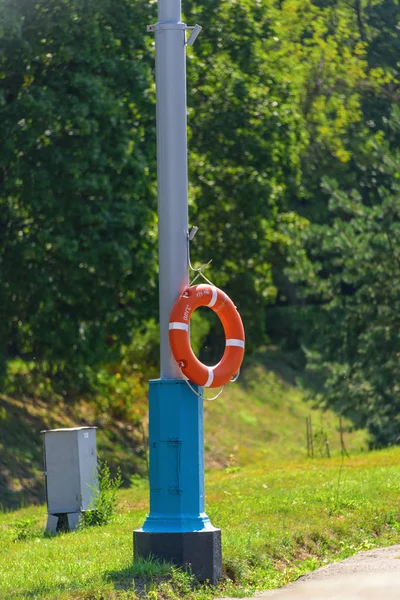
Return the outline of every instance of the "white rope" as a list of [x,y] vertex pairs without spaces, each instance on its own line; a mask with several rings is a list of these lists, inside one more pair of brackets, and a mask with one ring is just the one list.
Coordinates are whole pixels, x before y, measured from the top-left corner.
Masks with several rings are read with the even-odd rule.
[[[189,286],[192,286],[196,280],[201,276],[207,283],[213,287],[217,287],[203,274],[203,269],[207,268],[211,263],[212,259],[205,264],[198,268],[193,267],[191,263],[190,256],[190,236],[188,232],[187,248],[188,252],[188,263],[191,270],[197,273],[193,280],[190,282]],[[217,395],[212,398],[208,398],[198,393],[193,387],[183,373],[180,364],[178,363],[179,368],[183,378],[187,384],[194,394],[201,399],[209,401],[214,401],[221,395],[225,388],[225,384],[222,388]],[[236,382],[240,374],[240,368],[238,372],[233,378],[231,378],[230,382]]]
[[190,383],[186,376],[183,373],[181,369],[180,365],[178,365],[184,380],[188,386],[197,397],[203,400],[209,401],[213,401],[217,399],[222,393],[224,390],[225,386],[224,385],[220,391],[219,391],[217,395],[212,398],[208,398],[203,395],[199,394],[193,387]]
[[232,383],[236,382],[239,377],[240,373],[240,367],[239,370],[236,375],[233,376],[230,381]]
[[217,287],[204,275],[203,270],[204,269],[211,264],[212,260],[212,258],[210,261],[201,267],[197,268],[193,268],[190,264],[190,268],[194,271],[198,273],[197,274],[192,281],[191,281],[189,285],[192,286],[195,281],[201,276],[208,284],[214,287]]
[[213,259],[211,259],[205,264],[200,267],[197,268],[192,266],[190,256],[190,235],[188,232],[187,241],[187,246],[188,260],[189,268],[193,271],[197,273],[193,280],[191,281],[189,285],[192,286],[195,281],[201,276],[206,282],[215,287],[213,283],[203,274],[203,270],[208,267],[211,263]]

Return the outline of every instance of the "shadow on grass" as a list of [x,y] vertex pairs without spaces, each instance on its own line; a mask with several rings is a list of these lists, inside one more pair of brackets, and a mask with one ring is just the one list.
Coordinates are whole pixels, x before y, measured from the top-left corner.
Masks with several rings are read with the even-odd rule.
[[166,581],[170,580],[176,567],[170,563],[160,561],[154,558],[150,558],[146,560],[141,559],[137,560],[127,567],[117,571],[109,571],[104,574],[104,581],[107,583],[112,583],[116,590],[134,590],[141,593],[153,585],[159,583],[163,580]]
[[42,474],[43,466],[43,439],[39,432],[48,429],[92,425],[98,426],[97,445],[99,455],[110,467],[113,473],[120,467],[123,479],[123,487],[129,486],[131,476],[136,473],[146,474],[146,452],[141,431],[134,427],[112,419],[97,419],[94,410],[88,415],[84,409],[78,411],[73,405],[59,404],[55,405],[23,396],[19,399],[0,394],[0,511],[16,510],[29,505],[43,504],[45,500],[44,478]]
[[22,403],[15,403],[10,399],[0,396],[0,412],[1,416],[0,433],[0,506],[7,509],[17,509],[28,504],[39,504],[45,502],[44,489],[44,483],[40,473],[43,461],[42,440],[39,432],[43,429],[43,421],[40,417],[31,415]]
[[291,386],[296,386],[299,377],[304,378],[304,366],[302,358],[299,352],[285,352],[275,346],[270,346],[262,348],[250,357],[250,364],[247,363],[246,356],[244,361],[242,370],[243,372],[240,381],[245,390],[252,383],[253,377],[248,375],[248,368],[253,368],[258,364],[268,371],[275,373],[285,383]]
[[44,598],[59,598],[59,596],[64,595],[68,593],[68,597],[74,598],[78,597],[75,594],[81,593],[83,598],[88,596],[84,595],[86,590],[81,587],[72,588],[69,583],[63,584],[58,583],[53,586],[38,586],[28,590],[17,590],[10,592],[4,597],[8,600],[18,599],[21,600]]

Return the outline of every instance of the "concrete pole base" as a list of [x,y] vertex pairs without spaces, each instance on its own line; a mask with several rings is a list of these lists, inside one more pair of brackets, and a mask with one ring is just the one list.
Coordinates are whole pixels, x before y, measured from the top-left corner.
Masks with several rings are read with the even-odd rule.
[[202,582],[207,581],[212,585],[216,585],[218,581],[222,576],[222,562],[221,529],[215,529],[208,531],[201,531],[174,533],[156,533],[134,530],[134,560],[141,558],[146,559],[152,556],[161,560],[169,562],[191,571],[198,581]]

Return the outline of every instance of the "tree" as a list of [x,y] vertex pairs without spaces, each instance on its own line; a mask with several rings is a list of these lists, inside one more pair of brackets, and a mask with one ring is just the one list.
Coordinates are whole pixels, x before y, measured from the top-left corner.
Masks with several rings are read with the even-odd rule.
[[192,222],[201,228],[194,244],[193,257],[203,262],[214,259],[210,275],[237,303],[244,320],[250,349],[265,342],[265,308],[275,303],[283,267],[282,254],[286,239],[279,232],[280,214],[289,212],[292,223],[299,211],[310,213],[308,205],[324,214],[326,201],[314,201],[311,189],[326,164],[340,165],[348,159],[348,132],[361,118],[359,95],[355,90],[356,83],[365,77],[365,54],[351,28],[351,11],[320,8],[309,0],[220,2],[188,0],[184,6],[192,21],[205,24],[194,50],[188,53],[188,91],[190,138],[190,214]]
[[324,185],[331,197],[329,204],[330,218],[328,223],[321,225],[311,225],[303,231],[293,248],[289,273],[298,286],[297,291],[306,306],[302,308],[310,327],[303,330],[303,340],[310,370],[316,374],[321,385],[318,397],[321,402],[352,418],[360,426],[367,427],[373,436],[373,445],[380,446],[398,442],[400,438],[400,246],[400,156],[398,149],[398,138],[400,131],[400,111],[396,105],[393,110],[385,141],[371,141],[370,150],[373,156],[373,168],[369,173],[370,180],[374,180],[378,171],[384,179],[386,185],[370,186],[367,196],[364,189],[345,190],[335,181],[325,180]]
[[21,354],[43,362],[53,370],[76,371],[84,378],[86,367],[100,363],[114,355],[121,343],[130,340],[134,328],[153,312],[156,302],[154,235],[155,213],[154,177],[155,170],[154,99],[149,45],[142,32],[151,18],[146,1],[112,0],[0,0],[0,136],[2,143],[0,154],[0,362],[3,368],[8,357]]

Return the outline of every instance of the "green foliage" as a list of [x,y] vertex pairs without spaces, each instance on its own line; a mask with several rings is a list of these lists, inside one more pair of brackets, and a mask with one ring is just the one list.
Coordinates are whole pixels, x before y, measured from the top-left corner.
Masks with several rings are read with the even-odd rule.
[[[345,322],[358,340],[353,303],[362,293],[347,294],[339,307],[337,288],[343,285],[359,290],[361,269],[371,279],[376,273],[360,265],[390,255],[387,221],[396,216],[397,175],[395,134],[399,84],[399,3],[395,0],[349,3],[344,0],[241,0],[184,0],[185,20],[205,26],[194,48],[187,48],[190,194],[190,220],[200,227],[191,255],[195,263],[214,259],[208,276],[231,296],[243,316],[249,354],[268,341],[267,333],[293,351],[305,345],[316,377],[322,377],[329,404],[347,403],[343,381],[353,379],[346,370],[358,356],[355,371],[363,374],[353,389],[373,386],[372,397],[351,391],[353,411],[348,412],[360,423],[371,422],[370,431],[384,432],[386,425],[373,425],[367,413],[389,424],[391,415],[378,400],[394,367],[384,350],[374,376],[365,374],[367,361],[372,365],[375,348],[388,348],[397,341],[390,332],[387,345],[376,330],[348,363],[340,354],[346,344],[336,323]],[[155,3],[144,0],[0,0],[0,267],[0,384],[17,395],[39,395],[45,400],[96,392],[100,408],[120,418],[137,418],[137,406],[146,394],[146,380],[157,372],[158,359],[156,257],[154,43],[145,26],[156,19]],[[217,317],[198,313],[192,327],[192,344],[203,361],[213,362],[221,356],[225,341]],[[297,263],[290,282],[285,269],[285,257],[292,244]],[[7,372],[7,362],[17,356],[28,367]],[[391,434],[376,433],[381,441],[396,439],[395,426]],[[396,254],[397,235],[390,229],[391,243]],[[338,244],[339,257],[325,246]],[[371,303],[372,292],[366,292],[365,306]],[[387,294],[379,276],[379,294]],[[380,264],[390,268],[387,257]]]
[[[360,87],[367,76],[366,50],[354,28],[356,16],[353,10],[339,3],[333,7],[320,6],[308,0],[288,0],[278,3],[271,0],[215,3],[190,0],[184,4],[187,15],[205,26],[194,50],[188,56],[191,194],[191,220],[201,228],[194,245],[197,260],[213,259],[212,278],[232,296],[243,316],[250,351],[265,341],[265,308],[276,301],[277,293],[282,284],[282,254],[287,240],[279,234],[279,221],[283,212],[294,211],[325,213],[325,200],[314,194],[324,173],[341,172],[351,158],[350,129],[356,129],[362,119]],[[290,212],[293,222],[297,217],[296,213]]]
[[[379,177],[386,185],[362,187],[358,190],[343,190],[337,182],[326,180],[324,185],[331,195],[329,224],[312,225],[303,232],[301,241],[291,257],[290,276],[299,284],[298,293],[312,309],[313,328],[303,335],[309,368],[317,374],[322,385],[319,400],[352,418],[358,425],[368,427],[377,445],[397,443],[400,435],[399,404],[400,398],[399,365],[400,333],[399,324],[400,302],[400,155],[397,148],[391,150],[388,142],[370,144],[374,171],[367,175],[373,180]],[[393,113],[388,139],[396,140],[400,131],[400,120],[397,107]]]
[[119,469],[115,478],[112,478],[109,467],[105,461],[98,465],[99,490],[93,490],[95,496],[88,510],[81,515],[80,523],[80,527],[85,527],[100,526],[108,524],[112,519],[116,513],[117,509],[117,492],[121,485],[122,479]]
[[18,519],[14,522],[13,526],[14,532],[14,538],[16,542],[21,541],[30,540],[38,536],[35,528],[37,521],[28,517],[24,519]]
[[141,487],[145,482],[143,478],[138,474],[136,473],[130,477],[130,485],[133,487]]
[[191,220],[200,227],[194,246],[195,254],[199,261],[213,260],[211,277],[217,285],[225,289],[237,305],[244,319],[250,351],[264,340],[264,310],[266,305],[274,301],[276,290],[272,280],[271,263],[273,245],[280,243],[274,225],[279,206],[285,196],[285,190],[295,185],[299,167],[298,146],[302,146],[301,133],[297,124],[296,104],[292,101],[285,82],[276,81],[276,72],[267,61],[269,46],[271,7],[264,3],[243,2],[237,3],[194,2],[188,1],[184,8],[193,20],[207,24],[195,49],[188,57],[190,148],[191,191],[190,196]]
[[1,0],[2,32],[0,47],[0,137],[4,141],[0,155],[0,237],[1,363],[8,356],[18,354],[34,358],[47,373],[65,372],[78,388],[85,384],[90,366],[114,359],[122,342],[128,343],[133,327],[150,315],[155,305],[154,256],[154,103],[148,47],[142,31],[151,17],[148,2],[65,0],[32,2]]

